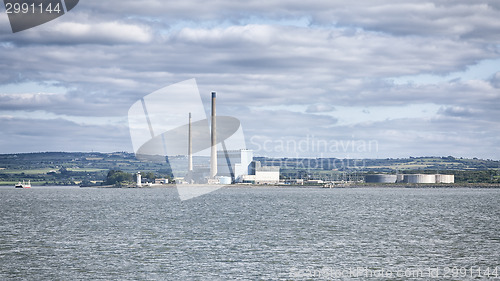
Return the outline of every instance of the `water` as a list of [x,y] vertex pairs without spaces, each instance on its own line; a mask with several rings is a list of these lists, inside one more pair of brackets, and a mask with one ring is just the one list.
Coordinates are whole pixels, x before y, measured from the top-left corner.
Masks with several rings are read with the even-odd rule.
[[[304,280],[386,280],[431,279],[424,275],[411,275],[430,269],[439,274],[438,280],[458,280],[487,279],[479,277],[477,270],[494,269],[500,267],[500,189],[372,189],[228,188],[191,200],[180,202],[175,189],[84,189],[69,187],[37,187],[23,190],[5,187],[0,189],[0,280]],[[451,276],[453,267],[466,271],[466,277]],[[381,277],[376,270],[392,271],[392,275]],[[351,272],[349,277],[347,270],[357,268],[369,276]],[[406,277],[395,274],[398,270],[410,274]],[[446,276],[446,267],[450,276]]]

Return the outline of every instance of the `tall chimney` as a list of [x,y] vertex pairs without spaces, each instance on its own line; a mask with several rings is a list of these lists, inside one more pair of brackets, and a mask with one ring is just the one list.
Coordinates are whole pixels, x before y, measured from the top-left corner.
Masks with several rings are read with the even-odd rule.
[[210,178],[214,178],[217,174],[217,150],[216,129],[216,92],[212,92],[211,124],[211,161]]
[[188,139],[188,172],[192,172],[193,170],[193,166],[192,147],[192,124],[191,111],[189,114],[189,120]]

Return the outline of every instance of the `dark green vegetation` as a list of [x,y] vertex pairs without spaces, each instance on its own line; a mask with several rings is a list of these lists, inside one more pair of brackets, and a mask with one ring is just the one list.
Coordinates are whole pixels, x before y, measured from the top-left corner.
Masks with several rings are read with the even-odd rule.
[[[105,185],[126,186],[134,186],[136,183],[137,178],[137,174],[134,173],[134,174],[118,170],[110,170],[107,175],[105,180],[103,184]],[[147,181],[149,182],[153,182],[157,177],[156,177],[155,173],[151,172],[141,172],[141,176]],[[85,185],[92,185],[90,184],[82,184]]]
[[[9,154],[0,154],[0,184],[13,185],[21,180],[30,180],[35,185],[64,185],[81,184],[85,185],[118,184],[135,184],[135,173],[140,170],[143,177],[152,181],[156,178],[164,177],[172,179],[170,166],[166,162],[156,161],[138,161],[134,154],[125,152],[107,153],[80,153],[49,152],[45,153]],[[320,159],[272,158],[256,157],[255,160],[261,161],[264,166],[280,166],[282,179],[296,179],[351,180],[362,179],[364,175],[371,173],[429,173],[454,174],[456,183],[500,183],[500,161],[476,159],[466,159],[449,157],[413,157],[402,159],[347,159],[325,158]]]
[[302,159],[290,158],[274,159],[261,157],[255,159],[261,161],[264,166],[280,166],[281,176],[284,179],[292,179],[296,178],[305,179],[340,180],[358,180],[363,178],[367,174],[381,173],[394,174],[398,173],[405,174],[451,174],[455,175],[455,183],[500,183],[500,161],[477,159],[466,159],[449,156],[447,157],[416,157],[392,159],[393,158],[381,159],[340,159],[334,158]]
[[110,170],[107,175],[106,180],[104,183],[106,185],[117,185],[128,184],[132,184],[134,180],[134,176],[130,173],[125,172],[117,170]]
[[[103,184],[109,180],[109,182],[119,179],[118,174],[113,177],[107,177],[112,170],[121,172],[127,174],[125,182],[134,182],[137,171],[141,171],[144,177],[162,177],[171,178],[171,169],[166,163],[142,162],[136,159],[134,154],[122,152],[112,153],[76,153],[54,152],[48,152],[46,153],[8,154],[0,154],[0,184],[7,185],[13,185],[21,180],[31,180],[32,185],[72,185],[77,184],[88,185]],[[110,176],[114,176],[112,172]]]

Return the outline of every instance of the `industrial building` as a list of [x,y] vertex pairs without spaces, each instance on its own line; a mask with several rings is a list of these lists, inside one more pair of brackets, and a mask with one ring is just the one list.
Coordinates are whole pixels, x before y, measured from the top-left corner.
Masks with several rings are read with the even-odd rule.
[[245,183],[260,184],[275,184],[279,183],[280,167],[276,166],[262,166],[260,161],[252,161],[250,166],[250,170],[248,175],[243,175],[241,178],[241,182]]
[[432,174],[399,174],[395,175],[387,174],[374,174],[370,175],[365,175],[365,182],[370,183],[454,183],[454,175]]
[[241,182],[244,175],[249,175],[252,161],[253,161],[253,151],[247,149],[243,149],[239,150],[217,151],[217,176],[222,177],[230,177],[232,180],[232,182]]
[[[183,179],[179,179],[178,182],[193,183],[226,184],[249,182],[259,184],[274,184],[279,182],[279,167],[262,167],[260,162],[253,161],[253,151],[248,149],[231,150],[227,150],[224,142],[226,138],[231,136],[217,135],[217,118],[222,118],[223,121],[230,117],[217,117],[216,112],[216,92],[212,92],[211,106],[210,153],[209,169],[201,167],[194,169],[193,156],[193,139],[195,134],[191,131],[193,126],[191,113],[188,114],[187,139],[187,174]],[[217,150],[218,145],[222,146],[223,150]],[[222,124],[228,126],[227,122]],[[239,127],[239,121],[237,123]]]

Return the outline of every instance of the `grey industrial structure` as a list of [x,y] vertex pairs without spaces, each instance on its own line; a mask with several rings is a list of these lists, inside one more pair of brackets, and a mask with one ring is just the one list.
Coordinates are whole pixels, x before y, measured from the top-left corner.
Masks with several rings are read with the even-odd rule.
[[222,151],[218,151],[217,157],[218,159],[217,175],[219,178],[219,183],[224,184],[228,184],[228,178],[230,178],[231,182],[238,183],[269,184],[275,184],[279,183],[279,175],[280,167],[270,167],[261,165],[260,161],[253,161],[253,150],[243,149],[240,150]]
[[241,177],[244,175],[248,175],[250,171],[250,166],[253,160],[253,151],[246,149],[239,150],[235,150],[217,151],[217,176],[227,177],[231,177],[233,181],[237,182],[241,181]]
[[279,167],[262,167],[260,162],[253,161],[253,151],[248,149],[232,150],[227,150],[222,142],[223,151],[217,151],[216,106],[216,92],[211,92],[211,128],[210,132],[211,136],[210,167],[208,177],[206,175],[206,169],[198,168],[196,172],[193,169],[193,137],[192,130],[191,113],[189,113],[188,132],[188,170],[186,176],[182,181],[186,183],[207,182],[211,184],[222,184],[241,183],[274,184],[279,183]]

